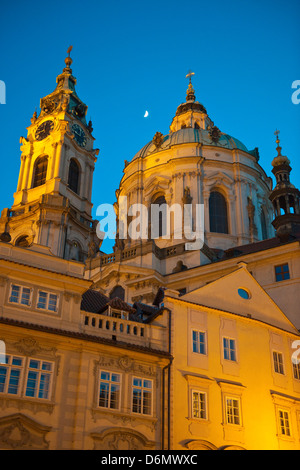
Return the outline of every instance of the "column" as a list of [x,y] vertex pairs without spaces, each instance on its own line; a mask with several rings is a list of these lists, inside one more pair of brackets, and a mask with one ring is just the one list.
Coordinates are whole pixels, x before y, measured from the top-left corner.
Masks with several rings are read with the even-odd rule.
[[53,177],[55,178],[59,178],[60,176],[60,170],[62,155],[63,142],[62,140],[57,143],[57,147],[55,155],[55,159],[53,163],[54,167],[54,172]]
[[26,155],[21,155],[21,165],[20,170],[18,183],[17,187],[17,191],[20,191],[22,189],[22,185],[24,172],[26,157]]

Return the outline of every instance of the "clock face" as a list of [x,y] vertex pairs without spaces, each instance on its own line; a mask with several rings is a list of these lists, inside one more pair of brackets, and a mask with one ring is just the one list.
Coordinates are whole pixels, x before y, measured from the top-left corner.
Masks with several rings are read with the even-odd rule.
[[83,130],[79,125],[75,124],[72,126],[72,130],[74,134],[74,138],[77,143],[82,147],[85,147],[87,141],[86,136]]
[[46,138],[54,128],[54,122],[50,120],[46,121],[43,122],[43,123],[39,125],[36,131],[35,136],[36,140],[40,141]]

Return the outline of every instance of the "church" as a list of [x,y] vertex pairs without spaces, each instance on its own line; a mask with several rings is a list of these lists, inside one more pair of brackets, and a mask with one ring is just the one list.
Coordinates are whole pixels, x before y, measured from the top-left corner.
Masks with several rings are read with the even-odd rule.
[[[76,93],[76,80],[71,68],[70,47],[62,73],[57,76],[55,91],[40,99],[40,111],[33,114],[26,137],[20,137],[21,163],[13,205],[2,210],[0,224],[0,449],[26,450],[136,450],[159,451],[242,450],[300,450],[300,248],[300,192],[291,182],[291,162],[282,149],[278,130],[270,167],[276,184],[261,166],[258,148],[249,149],[241,141],[217,128],[204,105],[197,101],[190,72],[186,100],[177,107],[166,136],[157,131],[138,153],[125,161],[114,206],[117,227],[113,253],[102,252],[97,221],[92,216],[92,193],[93,175],[99,151],[94,145],[92,122],[86,120],[87,106]],[[158,209],[159,216],[155,224],[156,237],[151,237],[153,221],[149,215],[146,237],[123,236],[124,228],[132,223],[132,213],[123,214],[122,202],[125,198],[130,208],[140,204]],[[197,223],[196,205],[203,207],[203,239],[200,246],[195,246],[185,232],[178,234],[184,212],[170,214],[165,209],[191,207],[189,222],[192,233]]]

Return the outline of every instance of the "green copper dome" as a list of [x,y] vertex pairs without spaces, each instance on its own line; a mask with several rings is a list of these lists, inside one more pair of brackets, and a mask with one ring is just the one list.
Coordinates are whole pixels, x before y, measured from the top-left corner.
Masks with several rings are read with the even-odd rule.
[[169,149],[174,146],[189,143],[200,143],[206,146],[213,146],[231,150],[234,149],[238,149],[256,156],[258,158],[258,153],[256,150],[250,151],[247,148],[241,141],[225,133],[220,133],[220,136],[218,140],[213,140],[209,130],[190,128],[184,128],[166,135],[161,138],[161,146],[157,147],[152,140],[144,146],[134,157],[133,160],[142,157],[144,157],[153,153]]

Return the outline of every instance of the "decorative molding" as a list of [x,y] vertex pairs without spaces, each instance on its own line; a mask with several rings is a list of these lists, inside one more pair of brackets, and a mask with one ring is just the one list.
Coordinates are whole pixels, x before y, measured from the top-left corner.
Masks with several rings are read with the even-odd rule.
[[118,427],[105,430],[101,433],[91,433],[91,437],[94,441],[94,450],[136,450],[155,449],[155,442],[149,440],[142,434],[136,431],[125,428]]
[[20,353],[26,356],[30,356],[35,355],[38,353],[42,353],[45,354],[45,352],[48,356],[55,357],[56,355],[56,348],[44,348],[40,346],[40,345],[34,338],[30,337],[24,337],[17,342],[13,345]]
[[2,410],[12,408],[16,409],[19,411],[28,410],[34,414],[42,412],[48,413],[49,415],[53,413],[56,404],[52,403],[39,402],[38,400],[33,401],[29,399],[23,398],[16,398],[9,396],[9,397],[2,396],[0,402],[0,407]]
[[3,449],[18,449],[45,450],[49,448],[49,443],[46,439],[46,435],[51,429],[51,427],[42,425],[20,413],[0,418],[0,447]]
[[131,372],[135,374],[142,374],[142,375],[154,378],[157,375],[155,366],[138,363],[134,360],[128,356],[124,355],[116,358],[114,357],[109,357],[101,356],[98,361],[94,361],[94,365],[93,372],[95,376],[98,367],[104,367],[113,368],[116,370],[121,370],[126,373]]

